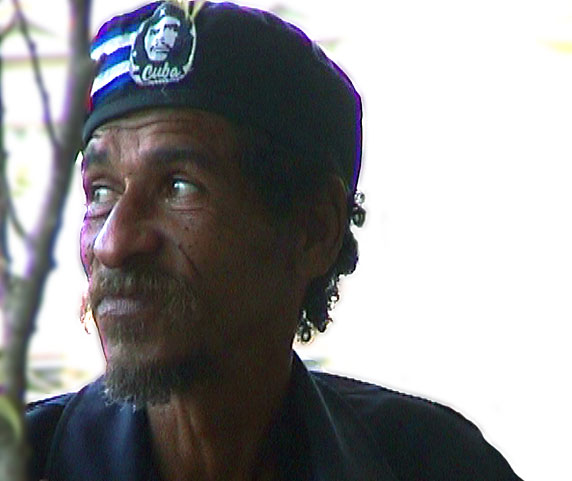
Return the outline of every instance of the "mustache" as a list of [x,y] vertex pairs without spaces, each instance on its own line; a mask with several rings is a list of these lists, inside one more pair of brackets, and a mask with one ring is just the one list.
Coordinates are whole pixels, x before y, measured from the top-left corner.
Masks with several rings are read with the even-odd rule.
[[193,289],[189,281],[181,276],[163,271],[159,268],[151,266],[131,266],[127,268],[115,269],[102,268],[94,271],[90,279],[87,292],[84,301],[85,308],[94,311],[105,297],[119,297],[144,298],[151,301],[162,303],[166,306],[180,298],[191,299],[195,298]]

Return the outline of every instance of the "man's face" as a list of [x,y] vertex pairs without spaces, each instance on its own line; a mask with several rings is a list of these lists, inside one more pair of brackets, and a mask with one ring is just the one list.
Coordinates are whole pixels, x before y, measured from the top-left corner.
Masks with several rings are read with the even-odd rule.
[[180,26],[180,22],[177,18],[170,16],[165,16],[160,18],[158,22],[150,25],[144,40],[146,53],[151,61],[165,61],[169,53],[174,46],[177,38]]
[[283,227],[273,222],[256,194],[241,174],[237,160],[240,151],[238,135],[230,123],[215,115],[189,110],[157,110],[113,122],[97,130],[85,150],[82,171],[86,200],[86,213],[81,234],[81,257],[89,282],[88,302],[93,311],[107,362],[108,387],[116,397],[138,403],[165,401],[171,392],[199,381],[224,376],[226,367],[240,357],[254,356],[261,346],[283,349],[291,342],[304,289],[294,273],[292,247]]

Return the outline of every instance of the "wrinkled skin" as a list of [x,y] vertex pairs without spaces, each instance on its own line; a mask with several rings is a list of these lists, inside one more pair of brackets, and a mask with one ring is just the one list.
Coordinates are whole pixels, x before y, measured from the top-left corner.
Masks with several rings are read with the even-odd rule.
[[86,200],[86,214],[81,234],[81,257],[89,282],[88,305],[93,311],[107,362],[108,386],[113,387],[111,398],[147,408],[153,455],[162,480],[251,480],[257,472],[261,479],[275,479],[275,458],[260,453],[269,426],[282,404],[290,379],[293,339],[305,290],[312,279],[325,273],[336,259],[342,243],[346,219],[343,183],[333,176],[311,202],[298,206],[285,221],[275,221],[240,171],[238,160],[242,140],[236,128],[217,115],[189,110],[152,110],[108,123],[96,131],[85,150],[82,170]]
[[[240,140],[234,127],[220,116],[194,111],[156,110],[109,123],[96,132],[86,148],[82,170],[86,200],[86,214],[81,234],[81,258],[92,287],[97,279],[110,274],[121,279],[126,273],[150,270],[181,281],[183,286],[176,296],[189,295],[184,309],[170,312],[161,296],[124,286],[120,280],[118,290],[98,293],[97,305],[92,306],[108,367],[126,367],[155,365],[167,368],[194,361],[214,379],[229,372],[228,365],[264,355],[269,363],[278,356],[288,357],[306,281],[297,274],[295,256],[296,237],[291,229],[274,222],[256,194],[240,172],[237,160],[240,150]],[[118,331],[132,329],[137,335],[117,335],[117,322],[122,324]]]

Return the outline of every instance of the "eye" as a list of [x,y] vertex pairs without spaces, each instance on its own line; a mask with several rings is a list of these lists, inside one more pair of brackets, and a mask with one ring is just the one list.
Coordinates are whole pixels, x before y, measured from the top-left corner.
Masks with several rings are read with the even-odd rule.
[[104,204],[114,200],[115,196],[115,192],[107,186],[94,186],[90,194],[89,202],[93,204]]
[[177,177],[173,177],[168,183],[166,195],[166,200],[171,206],[175,207],[186,208],[193,207],[200,201],[202,190],[198,184],[185,178]]
[[117,201],[118,195],[116,191],[107,185],[92,185],[86,191],[86,205],[87,211],[86,213],[88,217],[95,217],[107,215]]
[[172,180],[171,187],[171,196],[180,198],[181,197],[185,197],[193,195],[199,192],[197,185],[187,180],[177,178]]

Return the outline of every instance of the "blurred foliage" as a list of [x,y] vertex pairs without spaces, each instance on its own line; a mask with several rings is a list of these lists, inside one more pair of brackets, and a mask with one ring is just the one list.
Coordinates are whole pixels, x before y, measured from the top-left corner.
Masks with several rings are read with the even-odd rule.
[[13,197],[19,197],[25,194],[30,187],[31,183],[31,174],[29,170],[28,166],[21,165],[17,167],[13,180],[11,184],[12,186],[12,191],[11,193]]

